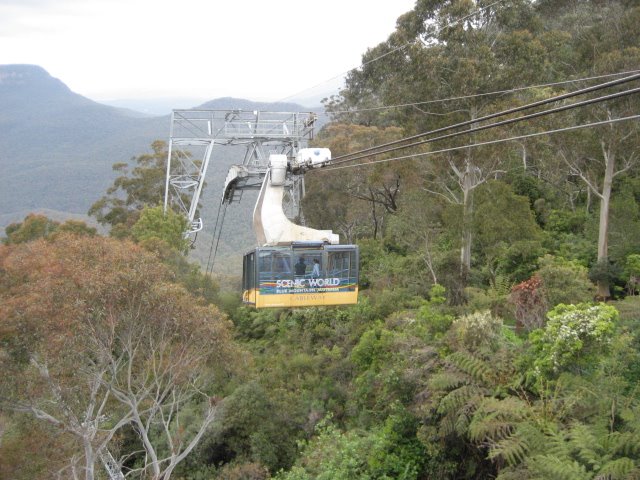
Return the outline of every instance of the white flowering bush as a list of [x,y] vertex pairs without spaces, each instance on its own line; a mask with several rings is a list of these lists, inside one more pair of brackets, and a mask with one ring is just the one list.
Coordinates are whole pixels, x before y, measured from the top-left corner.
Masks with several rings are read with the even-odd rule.
[[499,338],[503,323],[501,318],[493,316],[489,310],[484,310],[460,317],[454,320],[452,324],[452,331],[458,341],[468,348],[473,350],[483,345],[490,346]]
[[547,314],[548,321],[544,329],[540,329],[531,333],[530,340],[537,354],[534,363],[536,371],[540,373],[557,373],[563,370],[579,369],[587,365],[593,365],[596,355],[604,353],[608,349],[614,333],[615,323],[619,317],[619,313],[614,307],[603,304],[594,305],[582,303],[574,305],[559,304]]

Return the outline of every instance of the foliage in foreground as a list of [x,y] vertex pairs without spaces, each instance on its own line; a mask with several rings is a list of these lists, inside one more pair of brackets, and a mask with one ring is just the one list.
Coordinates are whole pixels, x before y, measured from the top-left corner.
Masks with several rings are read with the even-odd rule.
[[219,404],[214,395],[224,386],[223,378],[233,370],[234,349],[227,322],[215,307],[200,304],[182,288],[168,281],[168,272],[160,262],[131,243],[107,239],[63,235],[52,241],[39,240],[0,249],[0,315],[3,376],[0,401],[4,411],[25,413],[58,428],[62,434],[55,442],[75,452],[64,476],[93,478],[96,462],[108,449],[117,457],[129,458],[132,452],[121,452],[118,443],[128,426],[135,431],[144,456],[136,454],[137,460],[129,459],[128,470],[144,472],[154,478],[166,478],[195,446],[217,414]]

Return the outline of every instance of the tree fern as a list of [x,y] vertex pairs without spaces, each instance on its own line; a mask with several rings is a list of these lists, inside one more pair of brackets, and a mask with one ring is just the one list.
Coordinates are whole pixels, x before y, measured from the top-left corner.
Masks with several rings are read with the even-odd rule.
[[640,435],[630,432],[613,432],[609,437],[611,444],[610,448],[612,453],[635,457],[640,453]]
[[[488,457],[491,461],[500,458],[511,467],[520,466],[516,469],[508,469],[505,474],[504,478],[529,478],[525,473],[531,473],[526,467],[526,461],[533,454],[540,454],[544,449],[548,437],[534,424],[528,421],[525,421],[518,424],[514,433],[511,435],[491,444]],[[510,471],[516,473],[521,476],[510,477],[506,474]],[[503,476],[499,476],[498,478],[503,478]]]
[[604,452],[598,440],[606,435],[606,432],[596,432],[596,427],[576,422],[572,426],[569,433],[569,443],[576,456],[585,464],[589,465],[594,470],[599,470],[603,462],[610,459]]
[[487,363],[469,353],[461,351],[457,351],[447,357],[446,361],[463,372],[471,376],[477,382],[486,384],[491,382],[491,374],[492,370]]
[[457,417],[456,412],[450,412],[450,413],[441,418],[438,424],[438,434],[443,438],[453,434],[456,432],[456,421]]
[[529,451],[530,447],[526,439],[523,435],[518,432],[516,432],[491,445],[488,457],[491,461],[499,458],[503,459],[510,466],[516,465],[522,462]]
[[455,431],[458,435],[462,436],[466,435],[472,418],[475,405],[465,405],[458,411],[456,420],[454,425]]
[[509,436],[513,433],[514,429],[513,423],[500,418],[498,417],[492,416],[490,417],[485,417],[480,420],[475,419],[471,423],[469,429],[469,438],[476,443],[497,441]]
[[545,454],[559,458],[569,458],[571,454],[571,449],[566,437],[565,431],[556,431],[548,428],[545,434]]
[[501,470],[495,480],[535,480],[530,471],[519,468],[507,468],[502,470]]
[[445,414],[458,411],[462,406],[471,403],[477,404],[482,396],[485,392],[485,390],[475,385],[465,385],[453,390],[442,398],[438,407],[438,413]]
[[510,293],[513,286],[513,283],[506,274],[499,273],[495,275],[493,284],[489,287],[488,294],[495,298],[505,297]]
[[548,439],[543,430],[536,422],[530,421],[519,423],[517,429],[518,434],[524,438],[529,446],[532,454],[537,454],[545,452],[546,450]]
[[[579,480],[585,479],[604,480],[640,480],[640,470],[633,459],[637,440],[633,434],[616,432],[610,433],[602,426],[597,426],[574,422],[568,431],[547,431],[544,436],[545,442],[541,449],[544,453],[519,460],[525,463],[528,471],[544,478]],[[515,449],[510,458],[518,458],[517,440],[513,440],[513,444],[505,442],[505,447]],[[503,446],[498,443],[495,447],[496,451],[490,453],[494,457],[502,453],[498,450]],[[633,455],[614,458],[625,450]],[[531,450],[540,451],[539,444]],[[533,444],[527,443],[528,448]],[[518,431],[516,437],[522,432]],[[502,456],[508,461],[508,457]]]
[[497,441],[511,435],[515,429],[516,425],[526,417],[527,413],[527,405],[522,401],[515,397],[508,397],[504,399],[499,399],[491,397],[486,397],[480,403],[475,413],[469,429],[470,438],[474,441],[478,442],[487,440],[490,441]]

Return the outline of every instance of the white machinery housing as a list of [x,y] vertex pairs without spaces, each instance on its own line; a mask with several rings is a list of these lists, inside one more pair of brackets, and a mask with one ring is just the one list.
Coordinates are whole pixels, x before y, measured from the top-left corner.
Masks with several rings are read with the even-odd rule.
[[[286,216],[282,208],[288,161],[286,155],[279,155],[275,154],[270,156],[270,168],[265,176],[259,196],[253,213],[253,224],[257,239],[259,245],[266,246],[285,245],[300,241],[313,242],[321,242],[331,244],[339,244],[339,236],[328,230],[316,230],[293,223]],[[322,149],[326,154],[329,149]]]

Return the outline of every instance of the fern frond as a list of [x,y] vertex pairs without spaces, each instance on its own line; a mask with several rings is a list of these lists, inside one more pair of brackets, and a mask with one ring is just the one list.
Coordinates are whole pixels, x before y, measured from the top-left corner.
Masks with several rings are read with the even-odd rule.
[[486,393],[483,389],[473,385],[464,385],[454,390],[453,390],[443,397],[440,402],[438,407],[437,412],[441,414],[446,414],[456,412],[464,405],[477,405],[482,395]]
[[538,426],[533,423],[527,422],[518,423],[517,432],[526,441],[529,446],[531,455],[544,452],[547,446],[547,436],[542,432]]
[[577,422],[572,425],[569,434],[569,442],[571,447],[582,462],[589,465],[595,470],[599,469],[604,459],[602,457],[603,453],[597,439],[602,435],[596,435],[593,430],[594,427]]
[[462,372],[443,372],[432,375],[428,381],[428,385],[431,390],[439,390],[448,391],[461,385],[470,383],[470,377],[466,374]]
[[523,461],[530,449],[526,439],[520,433],[516,432],[515,434],[506,437],[491,445],[488,457],[491,460],[498,458],[504,459],[508,465],[513,466],[523,462]]
[[453,434],[456,430],[455,426],[455,422],[457,417],[454,413],[450,413],[441,419],[438,424],[438,434],[443,438]]
[[497,273],[495,277],[494,285],[490,287],[489,291],[490,295],[497,297],[505,296],[509,294],[512,290],[513,284],[507,275],[501,273]]
[[620,454],[633,457],[637,456],[640,452],[640,436],[630,432],[615,432],[609,436],[612,444],[610,448],[613,454]]
[[473,413],[473,406],[470,406],[470,408],[462,408],[459,412],[455,422],[455,430],[458,435],[463,436],[467,434]]
[[487,397],[482,400],[475,413],[469,429],[471,439],[475,441],[483,441],[485,440],[496,441],[506,437],[512,434],[515,428],[516,424],[524,420],[527,414],[527,405],[521,400],[515,397],[508,397],[504,399],[499,399],[491,397]]
[[492,369],[482,360],[466,352],[457,351],[447,357],[446,361],[463,372],[469,375],[478,382],[486,384],[491,382],[491,375]]
[[497,441],[512,435],[514,429],[512,423],[492,417],[484,417],[478,420],[474,416],[474,418],[469,427],[469,435],[471,440],[475,442],[492,441]]
[[626,480],[628,477],[636,468],[634,461],[627,457],[623,457],[608,462],[598,471],[598,475],[594,478],[597,480]]
[[573,461],[568,458],[559,458],[553,455],[539,455],[532,458],[528,461],[529,468],[537,475],[544,479],[563,480],[591,480],[591,474],[586,470],[584,466],[575,461]]
[[545,448],[544,450],[547,455],[553,456],[559,458],[569,458],[571,454],[571,450],[570,445],[564,433],[562,432],[547,430],[545,437]]
[[485,397],[478,410],[486,414],[492,414],[498,418],[514,421],[519,421],[525,419],[529,412],[529,406],[522,400],[514,396],[510,396],[503,399],[492,397]]
[[508,467],[501,470],[495,480],[537,480],[532,477],[530,472],[524,468],[514,468]]

